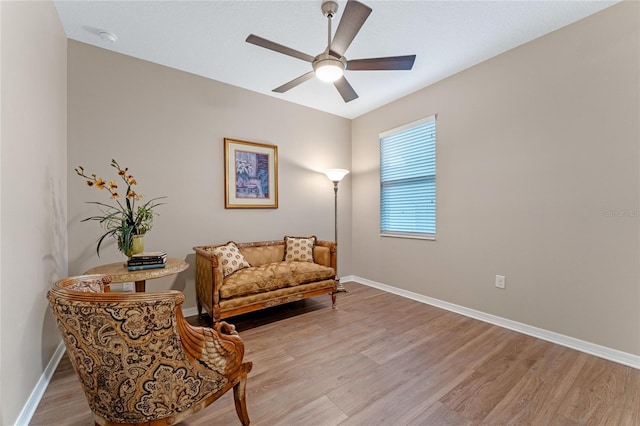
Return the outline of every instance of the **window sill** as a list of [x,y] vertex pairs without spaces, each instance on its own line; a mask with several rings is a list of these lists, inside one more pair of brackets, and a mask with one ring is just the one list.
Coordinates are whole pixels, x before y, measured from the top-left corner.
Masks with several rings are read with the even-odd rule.
[[435,235],[422,235],[424,236],[405,234],[397,234],[385,233],[381,233],[380,236],[383,237],[397,238],[412,239],[426,240],[435,241],[436,239]]

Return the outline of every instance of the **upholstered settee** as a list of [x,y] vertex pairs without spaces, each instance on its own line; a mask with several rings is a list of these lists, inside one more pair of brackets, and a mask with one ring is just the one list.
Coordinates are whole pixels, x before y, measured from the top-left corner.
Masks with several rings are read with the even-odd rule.
[[237,244],[230,242],[226,244],[193,247],[196,253],[196,282],[197,304],[199,315],[205,308],[215,323],[225,318],[322,294],[330,294],[335,309],[337,282],[336,278],[337,264],[335,242],[319,241],[314,237],[295,238],[286,236],[283,240],[241,243]]

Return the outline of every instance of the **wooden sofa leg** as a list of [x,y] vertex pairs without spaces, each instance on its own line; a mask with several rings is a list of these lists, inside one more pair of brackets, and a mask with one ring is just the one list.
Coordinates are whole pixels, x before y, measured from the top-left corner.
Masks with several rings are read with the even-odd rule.
[[248,415],[246,403],[246,381],[247,377],[245,373],[240,380],[233,388],[235,405],[236,411],[239,418],[242,424],[246,426],[250,424],[250,420]]
[[332,309],[336,309],[336,301],[337,299],[336,292],[332,292],[334,293],[331,293],[332,303]]

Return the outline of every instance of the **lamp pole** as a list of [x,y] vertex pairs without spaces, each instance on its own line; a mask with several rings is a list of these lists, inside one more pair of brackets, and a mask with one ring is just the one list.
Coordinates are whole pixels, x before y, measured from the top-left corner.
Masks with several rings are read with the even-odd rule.
[[337,247],[338,237],[338,228],[337,215],[338,191],[338,187],[339,181],[333,181],[334,187],[334,240],[336,244],[336,248]]
[[[325,173],[332,182],[334,186],[334,240],[336,247],[336,258],[338,254],[338,211],[337,207],[338,199],[338,187],[339,183],[349,171],[345,169],[330,169],[325,171]],[[345,292],[347,291],[341,283],[336,271],[336,279],[337,283],[336,292]]]

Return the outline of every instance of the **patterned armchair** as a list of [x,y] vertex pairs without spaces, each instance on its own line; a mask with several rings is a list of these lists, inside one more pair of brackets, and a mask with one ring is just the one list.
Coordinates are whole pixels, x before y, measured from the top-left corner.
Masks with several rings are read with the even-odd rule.
[[126,424],[174,424],[207,406],[233,387],[236,412],[243,425],[249,425],[245,396],[246,377],[252,366],[251,362],[243,362],[244,344],[231,325],[224,323],[216,324],[214,328],[192,327],[183,317],[181,307],[185,295],[178,291],[151,293],[110,293],[109,288],[110,278],[105,275],[86,275],[62,279],[53,285],[48,294],[48,298],[73,366],[79,377],[97,425]]

